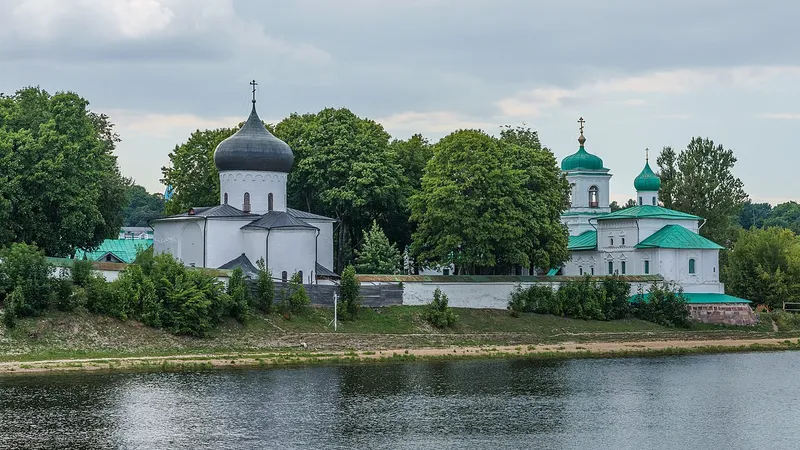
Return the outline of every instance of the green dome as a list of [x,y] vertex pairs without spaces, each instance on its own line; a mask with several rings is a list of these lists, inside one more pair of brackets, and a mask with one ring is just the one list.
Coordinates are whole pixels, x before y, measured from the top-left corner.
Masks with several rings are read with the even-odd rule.
[[602,158],[591,154],[586,151],[582,144],[577,152],[563,159],[561,165],[561,169],[565,171],[580,170],[604,170]]
[[634,186],[637,191],[659,191],[661,183],[659,177],[652,170],[649,165],[649,160],[640,174],[634,179]]

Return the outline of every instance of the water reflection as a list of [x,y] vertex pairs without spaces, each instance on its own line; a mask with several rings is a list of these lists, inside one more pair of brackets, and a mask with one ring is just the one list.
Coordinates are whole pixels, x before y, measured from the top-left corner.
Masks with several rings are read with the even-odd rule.
[[800,353],[751,354],[658,358],[555,361],[508,360],[500,361],[462,361],[183,373],[97,374],[0,377],[0,448],[110,448],[133,449],[190,448],[564,448],[796,448],[792,430],[799,422],[794,402],[800,390],[792,381],[800,366]]

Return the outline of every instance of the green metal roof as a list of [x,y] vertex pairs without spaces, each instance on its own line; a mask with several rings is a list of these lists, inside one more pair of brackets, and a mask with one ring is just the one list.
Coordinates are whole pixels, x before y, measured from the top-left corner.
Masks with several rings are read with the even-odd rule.
[[595,155],[588,153],[582,144],[577,152],[564,158],[562,161],[561,166],[562,170],[566,171],[581,170],[588,170],[592,171],[597,170],[609,170],[604,168],[602,159]]
[[714,249],[718,250],[723,248],[712,241],[703,237],[680,225],[667,225],[645,239],[634,247],[638,249],[653,248],[692,249]]
[[702,220],[701,217],[657,206],[647,205],[641,205],[623,209],[598,217],[597,220],[632,219],[663,219],[686,220]]
[[140,248],[146,249],[153,245],[153,239],[106,239],[98,248],[92,251],[88,252],[81,250],[76,251],[75,259],[84,259],[84,254],[88,260],[99,261],[107,254],[110,253],[124,263],[131,263],[135,260],[137,252]]
[[568,251],[595,250],[597,246],[597,232],[594,230],[590,230],[584,232],[577,236],[569,236]]
[[652,170],[649,165],[649,160],[640,174],[634,179],[634,186],[637,192],[646,191],[659,191],[661,184],[660,178]]
[[[730,295],[717,293],[684,293],[682,294],[686,301],[687,304],[709,304],[732,303],[752,303],[751,301]],[[629,297],[629,302],[634,302],[637,300],[638,294]],[[650,295],[649,293],[644,295],[644,299],[646,303]]]

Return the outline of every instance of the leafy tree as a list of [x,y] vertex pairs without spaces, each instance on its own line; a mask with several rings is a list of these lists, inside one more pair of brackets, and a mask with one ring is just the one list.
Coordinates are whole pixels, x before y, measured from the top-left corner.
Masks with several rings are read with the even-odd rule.
[[783,301],[797,301],[800,297],[800,239],[791,230],[779,228],[755,229],[742,230],[728,257],[728,261],[724,269],[726,277],[726,286],[732,294],[772,308],[780,308]]
[[[420,191],[411,198],[412,219],[418,223],[412,248],[416,260],[425,265],[444,265],[455,263],[458,273],[506,273],[516,266],[553,267],[567,259],[567,234],[560,220],[560,214],[567,207],[569,186],[556,164],[555,158],[549,150],[535,147],[535,141],[530,137],[522,139],[526,130],[511,131],[499,140],[477,130],[460,130],[445,137],[434,146],[434,156],[427,164]],[[524,148],[514,142],[528,142]]]
[[800,205],[792,200],[778,205],[773,208],[766,219],[763,220],[763,227],[778,227],[790,229],[796,234],[800,234]]
[[107,116],[89,111],[88,101],[74,93],[62,92],[51,95],[39,88],[28,87],[20,90],[10,96],[0,94],[0,224],[0,246],[16,242],[35,244],[50,256],[72,256],[76,248],[94,248],[106,238],[116,236],[122,223],[122,211],[125,201],[125,187],[113,152],[118,138]]
[[88,283],[93,271],[93,261],[86,259],[75,259],[73,262],[70,272],[72,283],[76,286],[85,287]]
[[299,272],[295,272],[289,280],[289,295],[283,299],[282,306],[283,312],[286,317],[294,313],[299,313],[305,310],[310,304],[310,299],[306,291],[302,282],[302,278]]
[[51,277],[54,269],[45,257],[44,252],[34,246],[21,243],[14,243],[10,247],[0,250],[0,301],[6,300],[15,291],[13,310],[18,317],[38,315],[47,309],[51,295]]
[[735,238],[735,225],[743,204],[747,198],[742,181],[733,175],[732,170],[736,162],[732,150],[726,149],[721,145],[715,145],[712,140],[697,137],[692,139],[686,148],[675,158],[673,150],[666,146],[657,160],[662,182],[660,196],[665,207],[697,215],[706,219],[706,223],[701,230],[702,235],[716,242],[727,245]]
[[398,202],[397,207],[386,212],[386,219],[384,225],[384,229],[390,241],[394,242],[398,248],[404,248],[411,244],[413,231],[415,230],[414,222],[410,221],[410,208],[407,200],[420,189],[422,176],[427,163],[433,155],[433,148],[429,141],[420,134],[416,134],[407,140],[393,140],[389,145],[389,154],[393,157],[393,161],[400,167],[402,172],[401,187],[402,195]]
[[683,294],[682,288],[668,283],[656,283],[650,287],[646,299],[643,292],[638,293],[631,305],[631,309],[635,317],[644,320],[668,327],[688,327],[690,323],[689,320],[689,309],[686,303],[686,299]]
[[344,320],[354,320],[357,316],[360,306],[360,283],[357,278],[355,269],[352,265],[348,265],[343,271],[341,276],[340,287],[341,299],[337,306],[337,315]]
[[612,201],[609,206],[610,206],[611,212],[613,212],[632,207],[637,206],[637,202],[633,199],[629,199],[626,203],[621,206],[615,201]]
[[431,303],[426,308],[424,314],[424,319],[437,328],[446,328],[454,326],[458,320],[458,316],[448,305],[448,300],[447,295],[442,293],[440,289],[437,287],[434,292],[434,296]]
[[230,298],[231,314],[234,317],[241,323],[245,323],[249,320],[250,314],[249,303],[250,305],[250,294],[243,271],[240,267],[236,267],[233,271],[228,281],[227,290],[227,294]]
[[398,272],[401,264],[401,256],[399,250],[391,243],[381,229],[374,220],[370,231],[364,231],[364,236],[361,251],[357,252],[356,267],[359,273],[366,274],[394,274]]
[[269,313],[272,309],[275,293],[275,285],[273,280],[271,271],[266,267],[264,258],[260,258],[256,263],[258,271],[257,276],[257,287],[256,304],[257,308],[266,313]]
[[337,109],[327,108],[315,114],[294,114],[275,125],[275,134],[291,146],[295,156],[295,164],[288,181],[288,195],[290,205],[339,219],[340,223],[337,229],[336,268],[340,270],[353,259],[352,249],[356,249],[363,232],[374,219],[380,224],[386,224],[389,217],[397,217],[404,208],[403,172],[389,151],[389,136],[381,125],[371,120],[358,117],[346,108]]
[[770,216],[772,209],[771,205],[768,203],[752,203],[752,201],[748,199],[744,204],[739,215],[739,225],[745,229],[749,229],[753,227],[758,228],[764,227],[764,221]]
[[219,143],[237,131],[238,128],[220,128],[212,130],[198,130],[192,133],[186,142],[176,146],[169,155],[171,166],[161,168],[163,176],[162,183],[173,187],[174,193],[170,200],[166,202],[166,214],[170,215],[180,213],[196,206],[213,206],[219,203],[219,192],[220,188],[219,173],[214,163],[213,158],[214,151]]
[[151,220],[163,217],[165,206],[165,202],[161,194],[149,194],[144,187],[129,182],[127,190],[128,203],[123,212],[124,218],[123,226],[134,227],[143,227],[148,226]]

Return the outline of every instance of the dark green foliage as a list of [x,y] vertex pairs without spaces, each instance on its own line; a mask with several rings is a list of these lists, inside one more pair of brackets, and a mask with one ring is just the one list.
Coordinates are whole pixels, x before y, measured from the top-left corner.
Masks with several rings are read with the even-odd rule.
[[555,291],[548,285],[534,285],[524,288],[518,287],[512,294],[508,305],[513,315],[517,316],[523,312],[530,312],[542,314],[549,314],[579,319],[594,320],[613,320],[627,317],[630,314],[628,300],[631,285],[617,276],[607,277],[601,282],[595,281],[587,274],[582,280],[563,284],[559,290]]
[[93,261],[86,259],[75,259],[70,270],[72,283],[76,286],[85,287],[92,274],[93,268]]
[[3,324],[10,329],[15,327],[17,318],[20,314],[20,310],[21,306],[24,302],[22,290],[19,288],[15,288],[6,298],[4,304]]
[[348,265],[342,273],[340,283],[340,298],[337,307],[337,311],[338,317],[342,320],[354,320],[357,316],[360,306],[360,283],[357,278],[355,269],[352,265]]
[[401,256],[397,247],[391,244],[381,228],[373,220],[371,229],[363,232],[363,243],[360,251],[357,252],[356,266],[359,273],[366,274],[394,274],[398,273],[401,266]]
[[604,314],[607,320],[613,320],[622,319],[628,317],[630,313],[630,306],[629,301],[631,287],[630,283],[623,280],[619,275],[605,277],[602,282],[602,287],[605,293]]
[[286,316],[302,312],[310,305],[310,299],[302,283],[302,279],[299,273],[295,272],[290,279],[289,290],[288,296],[284,295],[281,307],[282,313]]
[[689,327],[689,310],[682,289],[670,284],[664,283],[663,284],[655,283],[650,287],[646,301],[643,293],[639,293],[631,304],[631,309],[634,316],[641,319],[661,325],[671,327]]
[[775,206],[770,212],[767,218],[763,220],[762,227],[778,227],[790,229],[796,234],[800,235],[800,204],[793,201],[789,201]]
[[227,295],[229,296],[231,309],[230,314],[234,317],[241,323],[245,323],[249,320],[250,314],[250,292],[242,269],[238,267],[232,273],[227,286]]
[[772,208],[769,203],[752,203],[752,201],[748,199],[744,204],[739,215],[739,225],[746,230],[754,227],[757,228],[762,228],[766,219],[771,215]]
[[519,284],[512,293],[509,303],[509,308],[514,317],[518,317],[522,312],[532,312],[545,314],[558,309],[554,289],[549,285],[543,285],[535,284],[523,289]]
[[51,297],[51,292],[53,268],[47,260],[43,252],[36,247],[31,245],[16,243],[7,248],[0,250],[0,292],[0,301],[2,301],[13,292],[17,290],[14,313],[21,317],[38,315],[48,308]]
[[114,147],[119,140],[107,116],[90,112],[87,100],[72,92],[61,92],[51,95],[39,88],[29,86],[10,96],[0,95],[0,225],[0,247],[15,242],[34,243],[49,256],[70,257],[77,248],[94,248],[106,238],[116,236],[122,223],[122,212],[125,202],[125,184],[118,167]]
[[126,195],[128,202],[123,212],[124,218],[123,226],[136,227],[148,227],[151,220],[163,217],[165,208],[165,202],[161,194],[150,194],[144,187],[134,184],[130,181],[126,180],[128,184],[126,191]]
[[275,286],[271,272],[266,268],[264,259],[260,258],[257,262],[258,273],[257,276],[257,292],[254,301],[255,307],[263,312],[267,313],[271,312],[274,300],[275,292]]
[[448,300],[447,295],[442,293],[440,289],[437,287],[432,301],[427,307],[424,313],[425,320],[435,327],[440,328],[446,328],[454,326],[458,320],[458,316],[448,305]]
[[80,306],[78,302],[79,297],[75,297],[73,294],[73,282],[68,278],[59,278],[51,279],[51,293],[53,302],[59,311],[73,311],[76,307]]

